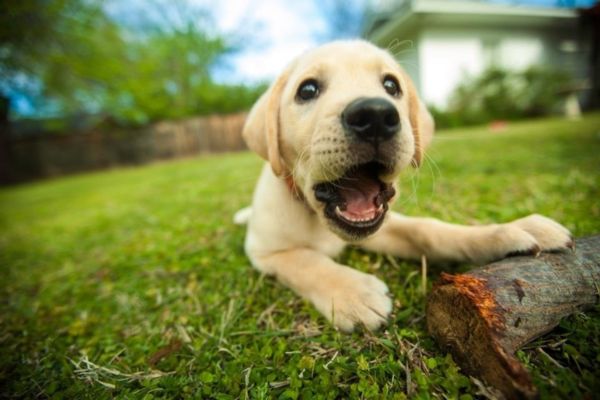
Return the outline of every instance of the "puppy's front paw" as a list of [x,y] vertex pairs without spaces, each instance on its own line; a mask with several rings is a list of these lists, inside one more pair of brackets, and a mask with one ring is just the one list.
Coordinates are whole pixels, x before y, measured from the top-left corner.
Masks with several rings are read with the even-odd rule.
[[317,309],[332,322],[335,326],[344,331],[351,332],[356,325],[363,325],[370,330],[375,330],[387,322],[387,318],[392,309],[392,303],[387,294],[388,290],[387,285],[374,276],[346,267],[341,267],[335,270],[319,286],[318,290],[313,293],[311,299]]
[[514,255],[536,255],[543,251],[556,251],[570,249],[574,249],[574,243],[570,232],[563,226],[551,219],[537,214],[535,214],[507,223],[499,225],[492,235],[490,243],[490,247],[491,251],[487,254],[488,261]]
[[563,250],[567,248],[573,249],[574,243],[570,231],[557,222],[549,218],[536,214],[531,215],[511,222],[510,225],[513,225],[523,230],[533,236],[536,242],[539,247],[540,251],[552,251]]

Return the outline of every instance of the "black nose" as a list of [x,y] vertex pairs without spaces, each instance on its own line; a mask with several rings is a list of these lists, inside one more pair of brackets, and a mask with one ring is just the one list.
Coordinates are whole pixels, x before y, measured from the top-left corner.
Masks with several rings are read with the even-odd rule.
[[394,105],[386,99],[380,98],[359,98],[349,104],[342,113],[342,122],[346,130],[349,134],[356,135],[359,139],[376,144],[382,141],[390,139],[400,130],[400,122],[399,115]]

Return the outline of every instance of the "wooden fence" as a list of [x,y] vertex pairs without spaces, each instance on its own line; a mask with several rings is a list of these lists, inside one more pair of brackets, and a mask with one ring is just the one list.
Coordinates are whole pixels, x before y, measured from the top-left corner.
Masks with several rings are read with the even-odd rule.
[[132,129],[117,128],[113,129],[99,128],[77,133],[39,134],[17,137],[13,135],[5,135],[1,145],[5,148],[3,157],[6,161],[0,165],[6,171],[1,171],[1,179],[6,183],[14,182],[124,165],[140,164],[158,160],[185,157],[206,153],[237,151],[246,149],[241,133],[246,113],[228,115],[192,118],[179,121],[166,121],[140,128]]

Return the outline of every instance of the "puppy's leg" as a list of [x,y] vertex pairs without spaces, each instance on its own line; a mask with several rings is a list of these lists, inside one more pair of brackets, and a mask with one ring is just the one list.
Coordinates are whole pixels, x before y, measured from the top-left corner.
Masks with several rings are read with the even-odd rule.
[[243,225],[247,224],[250,219],[252,215],[252,208],[253,207],[249,206],[239,210],[234,214],[233,221],[236,225]]
[[528,254],[535,254],[545,250],[556,250],[572,247],[573,243],[569,231],[555,221],[539,215],[532,215],[508,223],[477,226],[465,226],[446,223],[435,219],[406,217],[396,213],[391,213],[380,230],[370,238],[360,244],[370,250],[384,252],[406,258],[418,259],[423,255],[434,261],[467,261],[477,263],[483,263],[503,258],[508,255],[521,253]]
[[345,331],[352,331],[355,325],[363,324],[369,329],[374,330],[385,323],[392,307],[391,300],[387,295],[388,289],[386,285],[376,277],[339,264],[323,254],[306,248],[298,248],[274,253],[264,256],[251,258],[256,268],[268,274],[274,275],[284,284],[301,296],[312,302],[318,310],[336,326]]

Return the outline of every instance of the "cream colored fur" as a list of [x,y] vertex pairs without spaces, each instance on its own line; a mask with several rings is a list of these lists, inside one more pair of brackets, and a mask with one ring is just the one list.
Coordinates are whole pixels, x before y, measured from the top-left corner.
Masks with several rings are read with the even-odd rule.
[[[356,98],[377,96],[389,98],[381,84],[383,75],[391,74],[397,78],[403,93],[399,98],[391,99],[399,113],[402,127],[393,146],[394,170],[380,179],[395,186],[399,172],[411,165],[420,165],[423,152],[431,140],[434,128],[433,120],[418,96],[409,77],[388,53],[362,41],[342,41],[329,44],[308,52],[292,62],[256,104],[249,115],[243,134],[250,148],[267,161],[256,187],[251,210],[246,208],[235,216],[238,223],[248,222],[245,250],[254,267],[267,274],[276,276],[279,281],[313,303],[318,310],[336,326],[345,331],[350,331],[359,324],[373,330],[384,324],[393,307],[386,285],[376,277],[340,264],[332,259],[348,245],[347,237],[330,226],[323,214],[323,206],[314,196],[313,185],[319,181],[339,178],[349,166],[364,160],[352,149],[340,122],[340,115],[345,106]],[[355,244],[370,250],[383,252],[408,259],[450,260],[482,263],[501,258],[513,252],[531,252],[563,248],[571,242],[568,230],[546,217],[534,215],[504,224],[473,226],[454,225],[429,218],[415,218],[389,212],[382,226],[375,234]],[[323,83],[322,93],[316,101],[299,105],[295,98],[298,86],[307,78],[314,78]],[[289,189],[284,178],[290,175],[305,197],[300,201]]]

